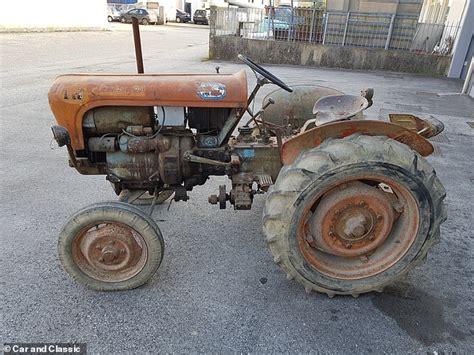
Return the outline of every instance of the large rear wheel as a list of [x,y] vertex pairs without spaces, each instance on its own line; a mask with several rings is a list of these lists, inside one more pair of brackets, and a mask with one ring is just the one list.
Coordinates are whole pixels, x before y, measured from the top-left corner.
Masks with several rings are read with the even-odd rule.
[[349,294],[354,296],[371,291],[381,291],[383,287],[405,274],[425,258],[430,247],[439,240],[440,225],[446,218],[446,209],[443,202],[445,191],[430,164],[417,153],[405,145],[389,138],[353,135],[343,139],[329,140],[318,147],[302,152],[292,165],[283,168],[268,196],[264,210],[263,223],[264,233],[275,262],[286,271],[289,279],[294,279],[304,285],[306,292],[315,290],[332,296],[336,294]]
[[60,232],[58,248],[60,262],[68,274],[76,281],[95,290],[110,291],[132,289],[142,285],[150,279],[161,264],[164,250],[164,243],[160,230],[154,221],[140,209],[122,202],[107,202],[90,205],[79,211],[70,218]]

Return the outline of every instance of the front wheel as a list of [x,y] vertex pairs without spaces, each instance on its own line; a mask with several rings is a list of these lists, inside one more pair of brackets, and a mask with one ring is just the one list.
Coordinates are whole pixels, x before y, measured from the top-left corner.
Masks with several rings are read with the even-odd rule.
[[153,275],[161,264],[164,250],[164,243],[160,230],[154,221],[140,209],[125,203],[117,202],[107,202],[90,205],[75,214],[69,219],[60,232],[58,247],[59,259],[66,272],[76,281],[95,290],[106,291],[112,291],[136,288],[147,282]]
[[148,25],[149,23],[149,21],[145,18],[143,18],[141,22],[142,22],[143,25]]
[[343,139],[328,140],[318,147],[302,152],[292,165],[283,168],[268,196],[264,210],[263,223],[264,233],[275,262],[285,270],[289,279],[294,279],[304,285],[306,292],[315,291],[326,293],[330,298],[336,294],[357,296],[362,293],[381,290],[424,260],[430,247],[439,240],[440,225],[446,218],[446,209],[443,202],[445,191],[430,164],[408,146],[386,137],[353,135]]

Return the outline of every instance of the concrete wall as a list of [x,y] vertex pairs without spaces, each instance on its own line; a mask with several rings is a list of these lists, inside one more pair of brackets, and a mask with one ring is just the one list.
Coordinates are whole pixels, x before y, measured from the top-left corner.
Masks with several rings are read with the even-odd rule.
[[301,65],[321,67],[373,70],[384,70],[415,73],[436,76],[445,76],[450,63],[450,56],[426,54],[418,54],[413,52],[351,47],[328,46],[305,43],[293,43],[281,41],[254,40],[231,36],[214,36],[211,30],[209,45],[209,58],[217,60],[236,60],[238,54],[241,53],[260,63],[267,63]]
[[107,23],[107,0],[44,0],[40,1],[36,0],[23,0],[21,1],[2,1],[2,7],[0,13],[0,30],[45,30],[68,29],[101,29],[106,27]]

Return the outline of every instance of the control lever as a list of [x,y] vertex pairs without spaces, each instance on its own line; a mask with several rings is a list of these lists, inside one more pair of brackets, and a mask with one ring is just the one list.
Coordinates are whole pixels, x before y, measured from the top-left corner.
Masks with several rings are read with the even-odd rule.
[[[259,126],[256,120],[256,118],[263,114],[266,108],[275,103],[274,99],[273,99],[270,97],[263,107],[255,114],[248,120],[244,126],[248,126],[250,122],[254,121],[257,126]],[[265,123],[264,119],[260,119],[264,126],[265,124]],[[265,130],[265,127],[264,128]]]

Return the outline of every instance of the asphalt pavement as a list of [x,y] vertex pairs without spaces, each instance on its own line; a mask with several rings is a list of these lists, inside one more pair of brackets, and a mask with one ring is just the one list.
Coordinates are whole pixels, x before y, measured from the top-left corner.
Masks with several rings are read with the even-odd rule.
[[[258,196],[251,211],[220,210],[207,202],[208,195],[216,193],[220,184],[229,182],[224,178],[214,178],[191,192],[189,201],[156,207],[153,216],[164,233],[166,254],[158,274],[144,287],[127,292],[103,293],[88,290],[73,282],[59,265],[56,248],[58,232],[67,218],[81,207],[99,201],[117,199],[104,176],[81,176],[67,165],[66,149],[52,149],[50,126],[55,123],[47,102],[47,91],[56,75],[75,72],[135,72],[135,62],[131,30],[114,30],[99,32],[76,32],[1,34],[0,163],[0,314],[0,342],[74,341],[87,343],[89,353],[158,352],[215,352],[430,353],[441,352],[472,353],[474,314],[473,291],[473,196],[474,172],[472,160],[474,131],[468,122],[474,122],[474,100],[457,94],[463,85],[460,81],[385,72],[367,72],[287,66],[268,66],[269,70],[291,85],[312,83],[332,87],[355,95],[366,86],[375,88],[374,105],[366,113],[371,117],[386,118],[388,112],[406,112],[432,114],[444,121],[447,130],[435,140],[436,152],[429,159],[447,190],[448,219],[442,226],[441,243],[433,247],[426,262],[382,293],[332,299],[316,293],[306,294],[301,286],[287,279],[271,259],[262,236],[261,219],[264,196]],[[183,26],[150,26],[142,32],[145,72],[212,73],[217,65],[225,72],[233,72],[245,66],[238,63],[218,63],[207,60],[208,27]],[[264,95],[275,88],[267,85],[257,98],[257,107]],[[247,70],[250,85],[255,82],[251,71]]]

